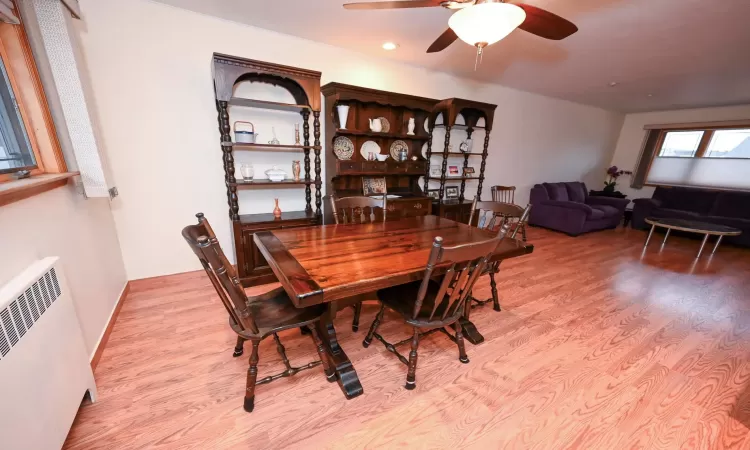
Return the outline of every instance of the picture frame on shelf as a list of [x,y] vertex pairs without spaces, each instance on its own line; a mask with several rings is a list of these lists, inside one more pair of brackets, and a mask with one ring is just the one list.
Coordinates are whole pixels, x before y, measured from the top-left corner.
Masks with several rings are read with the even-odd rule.
[[469,166],[463,168],[463,177],[472,176],[477,172],[475,172],[475,168],[471,166]]
[[442,171],[441,166],[437,165],[431,165],[429,171],[430,177],[439,178],[442,176]]
[[363,196],[382,195],[387,195],[387,190],[386,181],[385,177],[362,177],[363,189]]
[[448,199],[458,199],[459,195],[459,190],[457,186],[449,186],[445,188],[445,198]]
[[459,167],[456,165],[452,165],[448,167],[448,176],[453,177],[458,177],[460,176]]
[[438,200],[440,199],[440,196],[439,189],[435,189],[437,190],[431,190],[427,191],[427,196],[433,199]]

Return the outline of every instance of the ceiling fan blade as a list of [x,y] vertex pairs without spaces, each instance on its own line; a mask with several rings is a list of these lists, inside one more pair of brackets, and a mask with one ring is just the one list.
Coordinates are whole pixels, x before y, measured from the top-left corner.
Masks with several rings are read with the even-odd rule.
[[343,5],[345,9],[354,10],[365,10],[388,9],[416,8],[431,7],[435,7],[440,6],[443,0],[407,0],[405,1],[386,1],[374,2],[352,3],[345,4]]
[[458,39],[458,37],[454,31],[449,27],[443,34],[434,41],[432,45],[428,48],[427,53],[434,53],[439,52],[445,49]]
[[527,16],[525,21],[518,28],[544,38],[554,40],[560,40],[564,39],[578,31],[578,27],[571,22],[546,10],[531,5],[520,3],[512,3],[520,7],[525,11]]

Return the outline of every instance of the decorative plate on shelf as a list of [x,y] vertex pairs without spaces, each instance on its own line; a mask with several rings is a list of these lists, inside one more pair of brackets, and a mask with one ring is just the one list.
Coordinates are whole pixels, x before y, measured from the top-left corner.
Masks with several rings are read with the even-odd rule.
[[382,125],[382,132],[385,133],[389,133],[390,131],[390,122],[384,117],[379,117],[378,120],[380,120]]
[[365,160],[368,160],[368,152],[372,152],[376,155],[380,154],[381,150],[380,146],[374,141],[368,139],[362,146],[360,150],[360,154],[362,155]]
[[405,141],[400,140],[396,140],[391,144],[390,149],[390,154],[392,158],[396,161],[401,161],[401,152],[404,148],[407,153],[407,160],[408,158],[409,150],[408,146]]
[[349,160],[352,158],[354,151],[354,146],[352,142],[348,137],[344,136],[340,136],[334,139],[333,148],[334,153],[339,160]]
[[429,143],[425,142],[422,147],[421,152],[423,158],[426,159],[427,159],[427,152],[428,144]]

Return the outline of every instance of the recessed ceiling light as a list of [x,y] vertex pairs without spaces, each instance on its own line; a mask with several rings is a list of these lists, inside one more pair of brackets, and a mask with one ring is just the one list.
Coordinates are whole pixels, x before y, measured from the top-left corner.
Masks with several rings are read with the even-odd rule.
[[613,87],[617,85],[619,83],[612,81],[614,82],[610,82],[609,85],[611,87]]
[[387,42],[382,45],[383,50],[384,49],[389,51],[397,49],[399,47],[398,44],[391,42]]
[[648,96],[649,98],[653,97],[653,94],[647,94],[647,98]]

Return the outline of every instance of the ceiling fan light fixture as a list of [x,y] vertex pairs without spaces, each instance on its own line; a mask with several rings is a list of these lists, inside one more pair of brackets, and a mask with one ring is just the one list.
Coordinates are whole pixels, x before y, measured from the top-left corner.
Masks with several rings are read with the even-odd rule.
[[501,40],[523,23],[527,16],[523,9],[513,4],[489,2],[474,5],[459,10],[451,16],[448,23],[451,28],[461,40],[473,46],[483,46],[491,45]]

